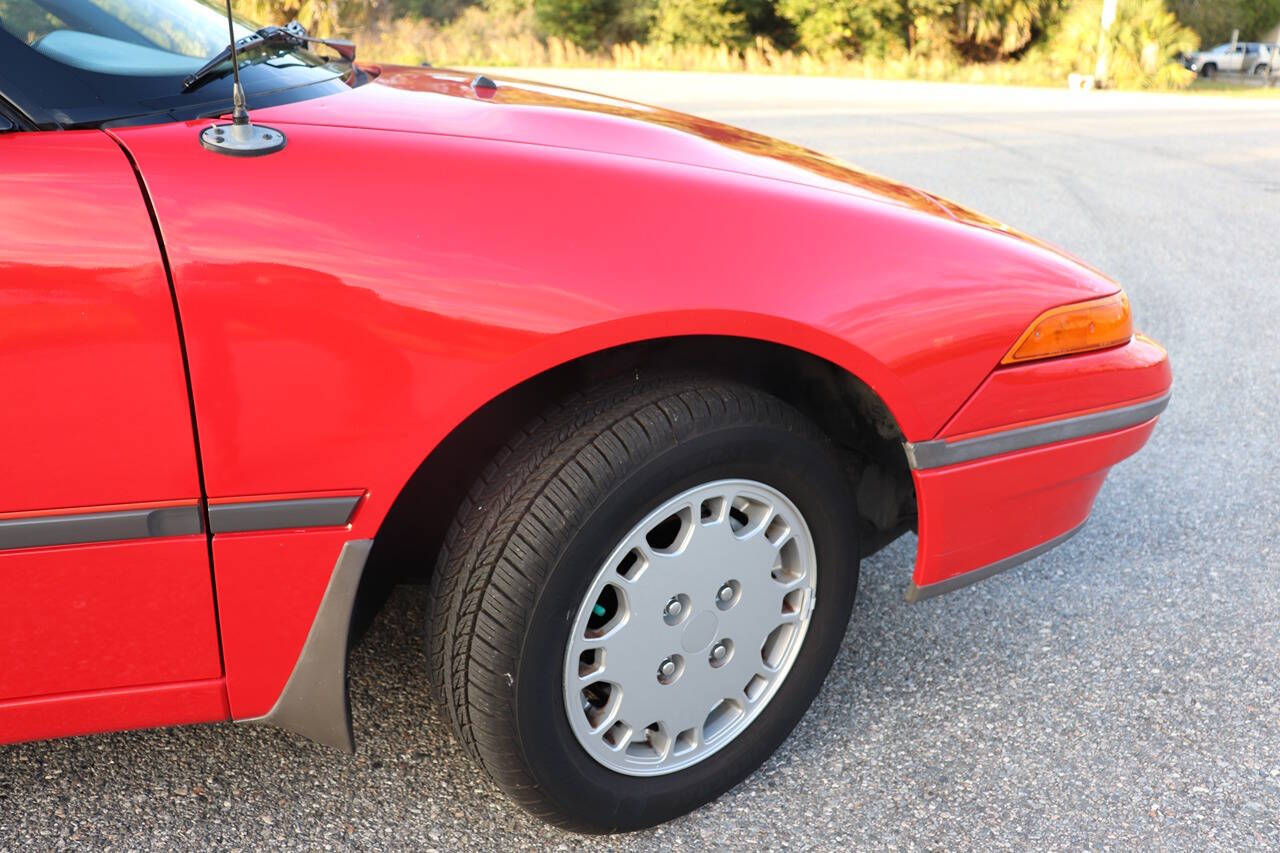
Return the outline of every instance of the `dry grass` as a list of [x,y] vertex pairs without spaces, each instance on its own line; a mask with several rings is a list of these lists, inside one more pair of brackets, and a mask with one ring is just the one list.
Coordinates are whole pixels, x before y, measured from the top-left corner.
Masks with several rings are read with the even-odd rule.
[[553,37],[542,40],[523,28],[469,26],[465,17],[443,29],[428,22],[405,19],[379,24],[355,35],[362,55],[376,61],[401,64],[430,63],[437,66],[482,66],[557,67],[711,71],[843,76],[882,79],[905,79],[1033,85],[1062,85],[1063,81],[1038,62],[965,64],[948,57],[910,55],[887,59],[847,59],[838,55],[822,56],[804,52],[780,51],[763,38],[741,51],[724,46],[674,46],[631,43],[615,45],[609,52],[589,52],[572,43]]
[[889,58],[847,58],[838,54],[822,55],[805,52],[781,51],[764,38],[746,47],[642,44],[620,44],[605,52],[587,51],[570,42],[553,37],[544,39],[536,36],[530,12],[512,16],[497,16],[472,6],[446,26],[428,20],[404,18],[373,23],[354,34],[362,56],[375,61],[412,65],[428,62],[435,66],[552,67],[710,71],[839,76],[871,79],[908,80],[1057,87],[1066,85],[1066,71],[1056,65],[1044,51],[1034,50],[1018,61],[967,63],[950,53],[928,55],[915,52]]
[[[1069,65],[1079,65],[1086,58],[1077,44],[1058,57],[1039,45],[1017,61],[970,63],[961,61],[945,41],[931,53],[915,51],[887,57],[850,58],[834,52],[827,54],[780,50],[763,37],[744,47],[721,45],[619,44],[606,51],[593,52],[556,37],[543,38],[537,31],[530,4],[498,3],[494,8],[521,10],[507,13],[486,10],[485,5],[470,5],[449,23],[411,17],[391,18],[369,11],[351,33],[339,23],[339,3],[334,0],[232,0],[238,10],[254,19],[278,23],[295,16],[318,35],[351,35],[357,40],[363,59],[410,65],[428,62],[436,66],[551,67],[712,71],[839,76],[874,79],[937,81],[1058,87],[1065,85]],[[1192,76],[1174,63],[1165,65],[1174,69],[1164,76],[1130,75],[1129,86],[1178,89],[1192,83]]]

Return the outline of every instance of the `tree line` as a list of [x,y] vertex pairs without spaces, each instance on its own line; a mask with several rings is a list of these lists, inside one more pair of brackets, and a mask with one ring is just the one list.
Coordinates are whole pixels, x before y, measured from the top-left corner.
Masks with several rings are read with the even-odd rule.
[[[803,50],[814,54],[880,58],[908,52],[955,51],[963,60],[980,62],[1016,58],[1038,44],[1045,44],[1074,17],[1084,19],[1102,0],[238,0],[240,8],[263,19],[299,18],[305,24],[331,31],[359,29],[377,20],[413,17],[446,24],[470,6],[481,6],[493,16],[517,16],[531,9],[539,34],[568,40],[588,50],[606,50],[619,43],[728,46],[742,48],[764,38],[780,50]],[[1120,0],[1121,18],[1141,27],[1166,12],[1206,43],[1225,42],[1236,28],[1244,39],[1256,39],[1280,21],[1280,0]]]

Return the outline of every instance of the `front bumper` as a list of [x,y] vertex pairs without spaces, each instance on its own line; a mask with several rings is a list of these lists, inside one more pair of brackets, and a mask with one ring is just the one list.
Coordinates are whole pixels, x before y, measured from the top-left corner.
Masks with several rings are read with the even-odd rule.
[[1139,336],[1123,348],[996,370],[934,440],[904,444],[916,486],[919,537],[916,566],[907,596],[911,602],[934,596],[990,576],[1039,555],[1069,538],[1084,524],[1110,467],[1138,451],[1146,443],[1169,399],[1171,376],[1166,352],[1153,341]]

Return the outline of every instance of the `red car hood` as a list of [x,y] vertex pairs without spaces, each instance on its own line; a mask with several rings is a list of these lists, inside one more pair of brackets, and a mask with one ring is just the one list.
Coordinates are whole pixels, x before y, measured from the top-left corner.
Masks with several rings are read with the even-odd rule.
[[496,78],[497,88],[472,88],[476,74],[441,69],[383,66],[365,69],[375,75],[373,82],[341,94],[255,111],[255,119],[265,123],[322,125],[481,138],[653,159],[798,183],[911,207],[933,215],[951,215],[927,193],[859,170],[822,154],[788,143],[705,119],[599,95],[525,81]]
[[385,65],[363,67],[373,78],[372,82],[341,94],[255,111],[255,117],[264,123],[320,125],[479,138],[646,158],[791,182],[906,207],[1011,237],[1046,250],[1097,273],[1074,256],[955,203],[892,180],[857,169],[842,161],[797,145],[699,117],[578,90],[494,76],[495,88],[472,86],[477,74],[455,70]]

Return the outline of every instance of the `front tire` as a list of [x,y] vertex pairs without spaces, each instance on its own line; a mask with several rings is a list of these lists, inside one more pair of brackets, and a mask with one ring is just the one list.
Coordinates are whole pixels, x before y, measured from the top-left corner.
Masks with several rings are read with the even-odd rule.
[[[502,789],[526,810],[566,828],[594,832],[638,829],[668,820],[715,798],[756,769],[784,740],[818,692],[842,641],[856,590],[858,559],[854,501],[841,455],[815,426],[787,404],[754,388],[718,380],[672,379],[610,386],[554,409],[507,446],[474,486],[446,536],[431,588],[429,654],[438,703],[467,750]],[[604,695],[596,683],[617,681],[617,695]]]

